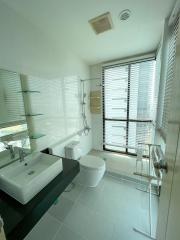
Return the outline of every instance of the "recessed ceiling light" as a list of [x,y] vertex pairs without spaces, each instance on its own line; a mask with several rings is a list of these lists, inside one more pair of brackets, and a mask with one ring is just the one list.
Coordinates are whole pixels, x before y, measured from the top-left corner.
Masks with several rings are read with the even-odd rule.
[[119,15],[120,20],[123,21],[127,21],[125,20],[129,19],[130,15],[131,15],[131,11],[128,9],[124,9],[126,10],[121,11]]

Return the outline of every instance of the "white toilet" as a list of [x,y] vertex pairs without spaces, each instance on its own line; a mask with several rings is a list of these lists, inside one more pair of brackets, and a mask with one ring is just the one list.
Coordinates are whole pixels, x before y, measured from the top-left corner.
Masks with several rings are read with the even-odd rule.
[[104,160],[103,160],[99,157],[98,157],[91,155],[82,156],[81,150],[79,146],[79,142],[75,141],[74,141],[65,146],[65,157],[71,159],[75,160],[79,160],[80,166],[80,172],[76,179],[79,184],[89,187],[96,187],[102,178],[105,172],[105,168],[106,169]]

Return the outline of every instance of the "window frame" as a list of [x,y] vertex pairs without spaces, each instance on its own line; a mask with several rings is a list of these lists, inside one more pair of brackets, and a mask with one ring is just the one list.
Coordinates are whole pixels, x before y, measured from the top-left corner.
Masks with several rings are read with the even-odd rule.
[[[154,56],[150,56],[152,57],[145,58],[141,58],[136,60],[130,61],[126,61],[122,63],[120,62],[118,63],[117,61],[114,65],[113,63],[103,66],[102,67],[102,100],[103,106],[102,110],[103,110],[102,114],[103,118],[103,150],[106,151],[113,152],[121,154],[129,155],[133,156],[137,156],[137,154],[136,153],[132,153],[128,151],[128,140],[129,124],[130,122],[134,122],[139,123],[137,122],[146,123],[152,123],[153,125],[153,120],[145,120],[129,119],[129,105],[130,97],[129,99],[130,94],[130,90],[131,74],[131,65],[133,64],[150,61],[156,60],[156,57]],[[127,118],[126,120],[122,119],[110,119],[105,117],[105,77],[104,75],[105,69],[111,68],[119,66],[125,66],[127,65],[128,67],[128,83],[127,102]],[[105,137],[105,122],[108,121],[113,121],[122,122],[126,122],[127,127],[126,130],[126,147],[124,153],[123,151],[111,150],[106,148]],[[148,156],[143,156],[146,157]]]

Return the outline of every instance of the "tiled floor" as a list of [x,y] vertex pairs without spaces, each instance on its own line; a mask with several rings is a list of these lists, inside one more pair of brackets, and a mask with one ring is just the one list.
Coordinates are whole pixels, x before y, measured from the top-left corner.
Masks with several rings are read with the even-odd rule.
[[[71,192],[65,192],[60,196],[58,200],[38,223],[24,240],[36,240],[40,239],[47,240],[146,240],[147,238],[133,231],[133,227],[137,227],[148,233],[148,194],[141,192],[136,189],[136,185],[117,179],[106,174],[100,183],[97,188],[84,188],[81,186],[76,184]],[[153,212],[154,232],[157,219],[158,201],[156,197],[153,197],[152,205],[153,207]]]

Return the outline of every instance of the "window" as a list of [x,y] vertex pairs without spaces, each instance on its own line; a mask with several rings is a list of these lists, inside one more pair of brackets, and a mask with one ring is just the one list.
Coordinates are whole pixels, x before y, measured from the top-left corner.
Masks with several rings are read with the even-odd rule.
[[154,123],[156,115],[157,101],[157,94],[155,80],[156,61],[154,59],[150,59],[139,62],[122,65],[117,65],[105,67],[103,68],[104,104],[104,149],[107,150],[120,152],[134,154],[136,153],[136,149],[140,143],[148,143],[152,142],[154,134]]
[[166,76],[165,89],[165,93],[163,97],[163,107],[162,105],[163,110],[161,126],[160,126],[163,136],[166,137],[168,125],[168,121],[169,115],[170,105],[172,92],[173,86],[174,72],[176,56],[176,45],[178,33],[179,25],[179,18],[177,18],[177,19],[173,25],[169,27],[168,44],[168,56],[167,67],[166,72],[167,70]]
[[163,36],[159,53],[159,56],[157,60],[157,67],[159,68],[160,74],[160,82],[159,89],[157,117],[157,128],[159,131],[164,140],[166,140],[170,108],[172,93],[173,86],[174,72],[176,56],[176,43],[178,34],[179,22],[179,16],[170,26],[168,19],[165,21],[164,32]]

